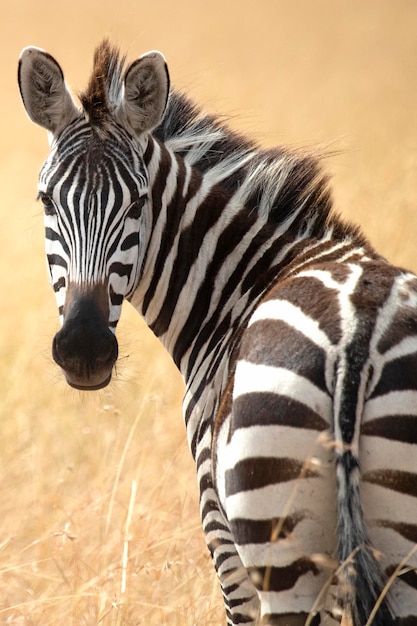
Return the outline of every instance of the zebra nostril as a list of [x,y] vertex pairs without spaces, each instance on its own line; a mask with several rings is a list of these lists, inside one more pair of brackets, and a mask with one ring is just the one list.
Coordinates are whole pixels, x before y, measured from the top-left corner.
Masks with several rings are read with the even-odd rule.
[[70,320],[55,336],[53,340],[53,355],[55,360],[61,365],[73,360],[84,360],[100,364],[114,363],[118,355],[117,341],[115,337],[107,327],[97,328],[93,325],[77,324],[77,320]]
[[59,343],[57,336],[56,334],[53,339],[52,348],[52,353],[53,359],[59,366],[63,367],[63,360],[60,354]]
[[118,357],[118,346],[117,341],[115,337],[111,332],[106,329],[108,332],[102,338],[102,344],[100,352],[96,355],[97,362],[103,365],[110,365],[112,368]]

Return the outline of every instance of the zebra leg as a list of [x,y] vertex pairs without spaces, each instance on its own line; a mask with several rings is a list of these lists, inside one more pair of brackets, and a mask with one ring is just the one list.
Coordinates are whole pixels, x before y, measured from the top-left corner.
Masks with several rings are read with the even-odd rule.
[[231,535],[230,536],[230,543],[226,543],[216,542],[217,546],[209,546],[221,586],[226,612],[227,624],[231,626],[254,626],[258,623],[259,609],[259,600],[253,583],[242,563],[234,545]]
[[[212,557],[222,590],[226,612],[227,625],[255,626],[259,612],[259,601],[256,590],[238,555],[228,523],[222,511],[217,486],[214,486],[213,481],[218,482],[212,472],[212,455],[206,452],[209,448],[205,448],[198,458],[198,476],[200,488],[200,505],[203,529],[205,534],[207,545]],[[213,444],[219,439],[216,435]],[[214,459],[217,454],[213,454]]]
[[[331,410],[331,401],[327,395],[309,388],[305,379],[300,388],[301,379],[280,368],[271,368],[256,372],[256,365],[240,360],[236,367],[233,405],[228,440],[218,449],[219,465],[224,467],[224,504],[227,518],[240,559],[250,575],[260,597],[261,624],[299,626],[306,624],[317,625],[325,611],[326,592],[330,584],[334,567],[336,513],[333,447],[326,432]],[[335,623],[328,614],[325,624]]]

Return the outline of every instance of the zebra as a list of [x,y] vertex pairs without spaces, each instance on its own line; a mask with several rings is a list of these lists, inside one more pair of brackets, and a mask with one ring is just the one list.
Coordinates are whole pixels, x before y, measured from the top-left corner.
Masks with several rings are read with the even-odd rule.
[[50,151],[39,175],[39,198],[44,206],[47,265],[58,308],[61,327],[53,339],[52,354],[72,388],[97,390],[109,384],[118,356],[116,329],[124,299],[132,303],[173,358],[186,383],[183,410],[189,448],[196,463],[202,525],[223,594],[227,624],[289,626],[328,624],[389,626],[417,624],[417,276],[391,264],[375,251],[358,227],[343,220],[334,210],[328,175],[317,152],[284,148],[264,149],[253,140],[230,129],[225,119],[205,112],[184,93],[172,88],[164,55],[154,50],[128,64],[116,45],[105,39],[96,47],[90,79],[77,104],[66,85],[60,64],[49,54],[34,46],[22,50],[17,81],[28,118],[48,131]]

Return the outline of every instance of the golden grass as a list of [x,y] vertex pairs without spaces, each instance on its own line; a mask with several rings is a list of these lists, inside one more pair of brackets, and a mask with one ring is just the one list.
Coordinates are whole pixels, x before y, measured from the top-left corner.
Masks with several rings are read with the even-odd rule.
[[57,3],[47,0],[22,0],[1,7],[2,73],[0,246],[1,251],[0,386],[0,624],[27,625],[181,625],[222,623],[224,613],[221,598],[200,528],[195,474],[187,447],[180,412],[182,384],[168,357],[129,307],[124,312],[120,330],[121,357],[116,381],[108,391],[86,397],[68,389],[50,358],[50,344],[57,325],[56,305],[45,279],[41,212],[34,202],[37,173],[47,150],[46,137],[25,119],[16,88],[16,62],[21,47],[31,44],[42,46],[59,58],[75,91],[83,87],[91,64],[92,50],[102,35],[111,35],[131,56],[159,47],[168,57],[174,84],[187,88],[198,101],[215,111],[235,114],[230,124],[248,131],[267,146],[281,142],[298,145],[335,144],[343,153],[325,164],[333,173],[336,204],[347,218],[359,221],[383,254],[400,264],[416,269],[417,71],[417,8],[414,0],[368,0],[263,1],[254,4],[214,0],[209,5],[201,3],[133,0]]
[[[34,360],[29,352],[21,352],[19,365],[2,410],[3,440],[1,463],[2,541],[0,547],[0,578],[2,590],[0,601],[0,623],[56,624],[63,617],[75,624],[170,624],[195,623],[213,614],[213,623],[219,622],[219,614],[211,606],[217,590],[205,575],[209,560],[201,534],[192,468],[183,434],[176,424],[179,419],[180,381],[171,373],[171,365],[154,349],[153,356],[155,370],[138,384],[123,383],[123,398],[116,383],[113,391],[103,392],[98,400],[84,399],[53,380],[50,374],[35,376],[30,371]],[[129,399],[124,398],[128,386]]]

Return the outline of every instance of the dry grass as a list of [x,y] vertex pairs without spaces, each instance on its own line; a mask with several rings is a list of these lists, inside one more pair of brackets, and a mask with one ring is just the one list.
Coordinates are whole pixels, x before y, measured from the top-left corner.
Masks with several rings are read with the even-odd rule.
[[74,88],[83,88],[90,67],[93,47],[103,35],[110,35],[129,51],[130,57],[152,48],[160,48],[168,57],[174,84],[188,88],[195,98],[216,111],[236,114],[231,123],[257,137],[265,144],[331,144],[343,153],[326,164],[333,173],[336,203],[346,217],[359,221],[381,252],[398,263],[416,269],[417,73],[417,6],[413,0],[343,0],[231,2],[194,3],[132,0],[60,3],[49,0],[22,0],[1,7],[2,124],[0,237],[2,313],[0,319],[1,450],[0,462],[0,623],[23,626],[50,625],[220,624],[223,618],[222,602],[200,529],[195,477],[180,416],[181,382],[171,363],[132,311],[125,310],[120,331],[122,356],[117,380],[108,392],[86,397],[68,390],[49,359],[50,341],[56,327],[56,306],[45,280],[41,212],[34,202],[37,172],[47,149],[45,136],[26,121],[16,90],[16,62],[21,47],[31,44],[41,45],[60,59]]
[[[93,400],[68,391],[48,374],[35,375],[32,369],[33,357],[25,348],[18,356],[2,411],[1,499],[2,507],[0,558],[0,623],[52,625],[65,616],[67,624],[169,624],[196,623],[213,613],[213,594],[218,591],[206,577],[208,558],[201,535],[192,469],[183,434],[177,425],[179,418],[180,381],[171,373],[171,364],[144,340],[145,355],[152,354],[155,371],[139,376],[140,384],[124,382]],[[214,624],[220,616],[214,612]]]

